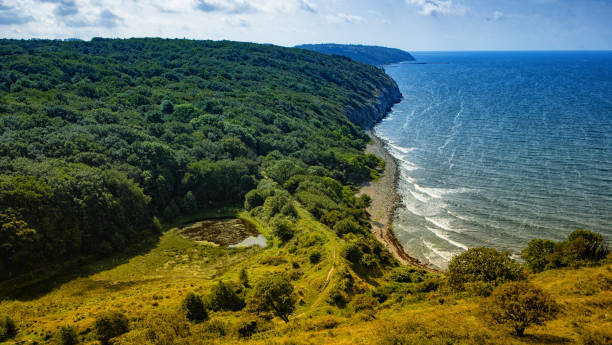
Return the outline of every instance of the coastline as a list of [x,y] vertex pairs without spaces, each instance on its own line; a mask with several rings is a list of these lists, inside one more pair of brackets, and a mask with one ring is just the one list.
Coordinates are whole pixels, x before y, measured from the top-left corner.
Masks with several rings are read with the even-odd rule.
[[440,272],[439,270],[428,265],[413,257],[406,253],[401,243],[394,234],[392,227],[392,221],[396,210],[400,205],[401,201],[401,197],[398,193],[399,171],[399,166],[397,160],[387,151],[383,139],[376,136],[372,130],[368,130],[367,133],[374,142],[366,146],[366,153],[373,154],[382,159],[385,163],[385,170],[381,176],[375,181],[371,181],[364,184],[360,189],[358,195],[367,194],[371,197],[372,201],[367,211],[370,215],[370,220],[372,231],[376,237],[392,254],[400,263],[417,267],[434,272]]

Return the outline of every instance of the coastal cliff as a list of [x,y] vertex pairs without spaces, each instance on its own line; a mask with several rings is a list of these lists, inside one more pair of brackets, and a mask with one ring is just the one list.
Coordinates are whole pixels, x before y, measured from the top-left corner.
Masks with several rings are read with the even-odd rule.
[[383,86],[379,86],[380,94],[374,98],[372,102],[363,106],[358,107],[352,106],[348,106],[345,112],[350,121],[361,126],[365,129],[370,129],[377,123],[383,119],[390,111],[393,105],[401,101],[402,97],[403,97],[396,83],[392,79],[389,84]]

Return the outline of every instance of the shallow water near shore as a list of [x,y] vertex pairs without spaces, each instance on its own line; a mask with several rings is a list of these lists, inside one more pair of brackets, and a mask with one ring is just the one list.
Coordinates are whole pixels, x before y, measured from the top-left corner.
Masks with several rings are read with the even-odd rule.
[[403,203],[396,211],[393,224],[396,235],[411,256],[443,268],[452,256],[470,247],[488,246],[511,251],[516,256],[532,238],[564,239],[575,228],[584,228],[602,233],[608,240],[612,239],[612,52],[463,52],[459,53],[415,53],[416,60],[433,64],[399,64],[386,67],[387,73],[396,80],[405,98],[393,108],[392,113],[375,128],[376,135],[384,139],[391,154],[398,160],[400,168],[399,192]]

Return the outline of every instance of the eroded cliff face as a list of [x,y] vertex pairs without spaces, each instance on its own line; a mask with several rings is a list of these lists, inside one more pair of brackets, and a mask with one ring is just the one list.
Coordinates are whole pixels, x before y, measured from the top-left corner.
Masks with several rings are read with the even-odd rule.
[[396,83],[392,81],[389,85],[379,86],[379,94],[375,99],[375,100],[366,106],[357,108],[350,106],[346,109],[346,113],[349,120],[365,129],[370,129],[387,115],[391,109],[393,105],[401,101],[402,95]]

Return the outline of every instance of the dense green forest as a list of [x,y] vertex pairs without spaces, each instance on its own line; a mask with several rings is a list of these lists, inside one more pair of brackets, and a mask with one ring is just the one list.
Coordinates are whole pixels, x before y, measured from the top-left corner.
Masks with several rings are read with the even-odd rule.
[[382,65],[415,60],[413,56],[407,52],[399,49],[376,46],[355,45],[333,44],[307,44],[296,46],[296,48],[304,49],[318,52],[330,55],[340,55],[345,56],[357,61],[373,65]]
[[229,204],[239,204],[275,223],[279,238],[291,237],[291,199],[298,199],[309,211],[341,234],[367,231],[366,199],[353,198],[350,188],[374,175],[381,161],[362,152],[369,139],[362,129],[347,119],[347,110],[368,107],[382,94],[398,87],[382,70],[338,56],[327,56],[310,51],[247,43],[153,39],[94,39],[90,41],[0,40],[0,276],[6,278],[37,266],[84,255],[105,254],[121,250],[130,243],[161,230],[160,222],[169,222],[179,216]]

